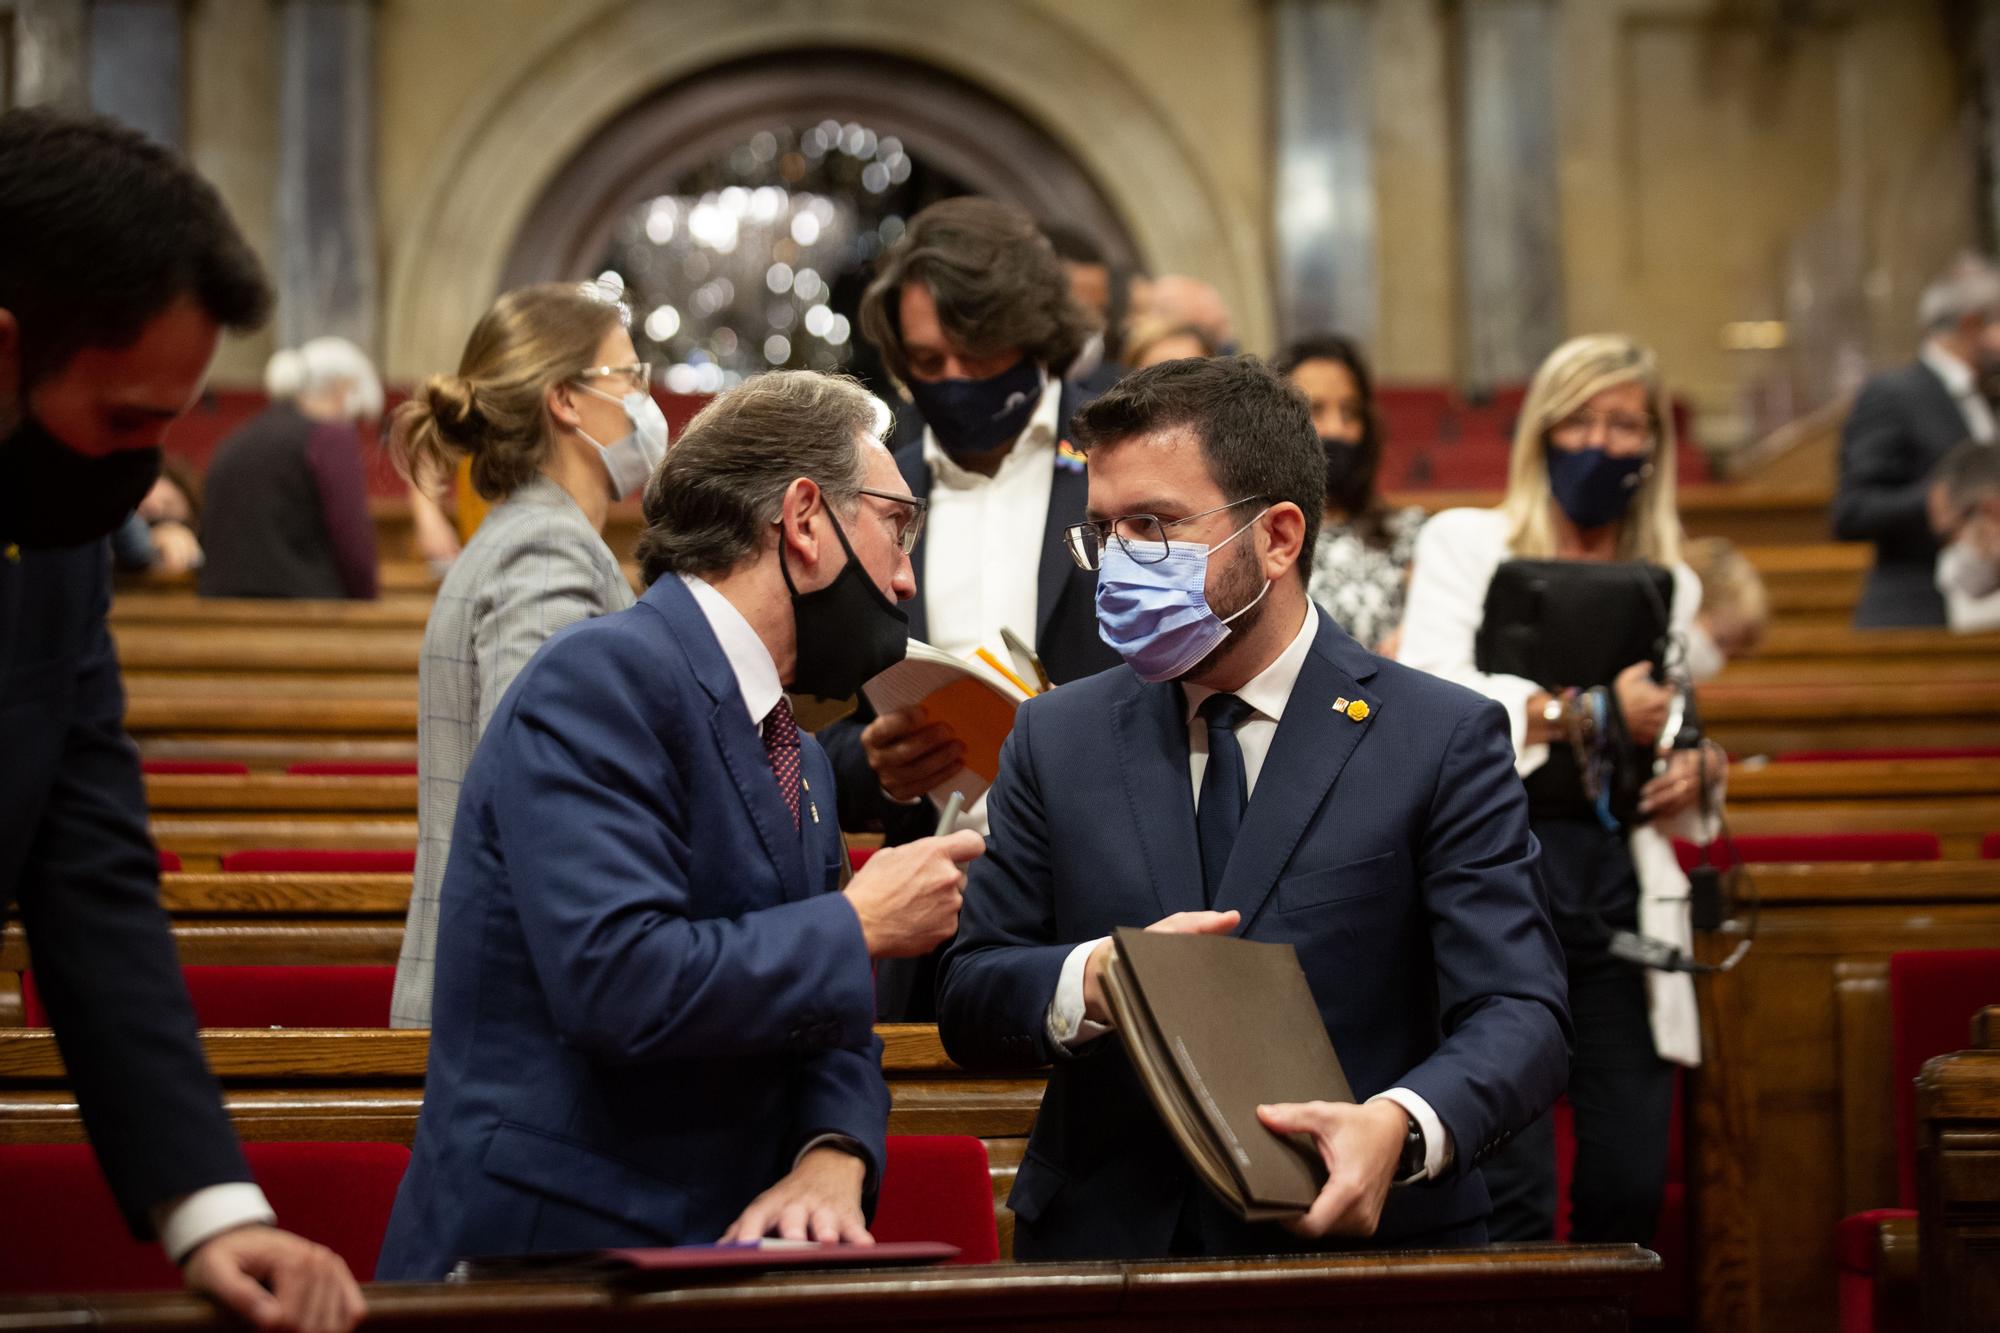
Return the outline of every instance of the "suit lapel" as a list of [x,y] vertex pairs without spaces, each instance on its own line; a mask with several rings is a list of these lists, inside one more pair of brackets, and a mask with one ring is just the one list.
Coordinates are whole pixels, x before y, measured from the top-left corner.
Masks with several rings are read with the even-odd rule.
[[[894,458],[901,474],[912,495],[920,499],[928,500],[931,490],[931,476],[924,462],[922,446],[922,423],[917,419],[915,438],[895,451]],[[915,597],[903,606],[909,620],[910,638],[928,642],[928,627],[923,574],[929,527],[927,522],[910,557],[916,574],[917,591]],[[899,431],[903,421],[899,417]]]
[[747,814],[781,882],[784,899],[791,902],[814,892],[807,877],[803,841],[779,790],[757,728],[749,723],[747,708],[725,654],[697,604],[677,576],[659,579],[643,598],[659,610],[675,642],[679,644],[710,701],[708,722],[719,756],[741,796]]
[[[1216,911],[1240,910],[1246,930],[1268,899],[1310,821],[1324,803],[1347,760],[1366,735],[1380,703],[1358,683],[1374,673],[1373,660],[1318,611],[1319,628],[1284,711],[1249,804],[1215,903]],[[1346,710],[1334,708],[1336,699],[1366,704],[1364,720],[1357,722]]]
[[1085,472],[1053,464],[1048,513],[1043,530],[1037,581],[1035,644],[1047,643],[1047,630],[1057,605],[1079,571],[1066,546],[1063,531],[1067,525],[1082,519],[1087,503],[1088,479]]
[[1136,684],[1136,688],[1111,709],[1120,776],[1135,827],[1137,850],[1144,860],[1163,916],[1204,908],[1205,902],[1189,765],[1187,730],[1182,692],[1175,684]]

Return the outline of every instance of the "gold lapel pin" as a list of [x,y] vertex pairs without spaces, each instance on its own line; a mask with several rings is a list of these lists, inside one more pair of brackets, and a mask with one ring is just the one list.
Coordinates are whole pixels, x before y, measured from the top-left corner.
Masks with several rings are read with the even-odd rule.
[[1345,712],[1350,702],[1344,695],[1336,698],[1332,705],[1333,710],[1337,712]]

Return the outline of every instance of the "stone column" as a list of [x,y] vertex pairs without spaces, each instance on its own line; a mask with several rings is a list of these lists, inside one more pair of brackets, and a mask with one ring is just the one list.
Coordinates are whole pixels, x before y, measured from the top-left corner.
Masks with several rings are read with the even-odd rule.
[[1524,380],[1564,335],[1555,92],[1557,81],[1557,18],[1551,0],[1473,0],[1460,8],[1462,28],[1461,224],[1466,378],[1475,388]]
[[183,148],[186,141],[184,0],[94,0],[89,12],[88,35],[89,100],[93,109],[122,121],[169,147]]
[[282,0],[279,22],[280,82],[279,111],[280,134],[276,219],[279,342],[291,348],[314,336],[337,334],[375,354],[379,282],[375,222],[374,149],[374,6],[372,0]]
[[84,0],[16,0],[11,18],[12,49],[8,54],[9,86],[6,90],[12,105],[50,105],[81,111],[88,106],[88,83],[86,71],[87,14]]
[[1378,311],[1376,209],[1372,143],[1371,30],[1375,19],[1372,0],[1278,0],[1272,12],[1276,148],[1274,218],[1279,336],[1286,340],[1312,331],[1339,331],[1370,345],[1375,337]]

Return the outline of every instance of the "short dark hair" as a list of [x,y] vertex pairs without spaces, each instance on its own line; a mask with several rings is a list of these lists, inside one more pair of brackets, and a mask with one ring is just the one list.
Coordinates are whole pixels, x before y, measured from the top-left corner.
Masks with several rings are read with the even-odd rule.
[[1041,228],[1059,259],[1066,263],[1109,267],[1109,262],[1102,248],[1094,237],[1080,227],[1065,222],[1043,222]]
[[1304,335],[1287,345],[1273,362],[1273,370],[1289,378],[1299,367],[1310,361],[1323,360],[1344,366],[1353,378],[1361,401],[1363,432],[1356,464],[1347,475],[1340,494],[1327,497],[1345,512],[1348,520],[1364,543],[1385,550],[1392,540],[1388,524],[1391,511],[1379,488],[1379,475],[1385,447],[1385,435],[1377,405],[1372,374],[1359,344],[1346,336],[1328,331]]
[[900,291],[907,282],[922,282],[934,296],[942,329],[961,349],[979,356],[1015,347],[1059,375],[1073,362],[1096,327],[1095,318],[1071,297],[1067,276],[1050,242],[1027,213],[1015,206],[980,196],[944,200],[919,211],[883,259],[860,304],[861,330],[899,382],[910,377],[900,324]]
[[1324,508],[1325,461],[1305,396],[1253,355],[1168,361],[1127,376],[1106,393],[1079,410],[1073,423],[1072,440],[1084,452],[1111,447],[1135,437],[1179,428],[1194,433],[1217,487],[1232,501],[1256,495],[1294,503],[1303,511],[1306,525],[1298,570],[1301,583],[1309,581],[1314,547]]
[[238,331],[256,328],[268,315],[273,300],[262,269],[212,185],[164,146],[110,119],[29,108],[0,113],[0,308],[12,312],[20,327],[23,385],[34,384],[57,372],[85,347],[126,347],[160,314],[182,296],[191,296],[218,325]]
[[755,552],[780,516],[784,494],[796,478],[809,478],[817,484],[830,507],[847,514],[855,510],[868,463],[858,437],[877,433],[878,401],[850,377],[809,371],[775,371],[756,376],[718,395],[692,419],[649,479],[642,503],[646,523],[635,552],[648,587],[665,574],[707,575],[727,571]]

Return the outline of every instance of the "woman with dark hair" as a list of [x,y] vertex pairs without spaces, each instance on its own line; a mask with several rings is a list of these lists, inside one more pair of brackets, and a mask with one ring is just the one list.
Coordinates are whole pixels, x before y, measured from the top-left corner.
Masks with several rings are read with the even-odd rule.
[[1327,468],[1326,507],[1314,554],[1308,594],[1361,644],[1387,656],[1395,656],[1411,561],[1425,514],[1418,506],[1392,510],[1377,488],[1383,443],[1374,401],[1371,374],[1357,345],[1336,334],[1313,334],[1293,342],[1280,355],[1274,367],[1306,395],[1325,451]]

